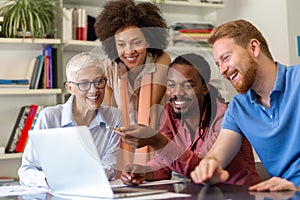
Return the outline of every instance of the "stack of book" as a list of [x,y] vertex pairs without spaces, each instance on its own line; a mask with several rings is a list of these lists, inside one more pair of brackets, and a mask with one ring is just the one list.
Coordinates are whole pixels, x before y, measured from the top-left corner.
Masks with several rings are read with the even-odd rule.
[[10,153],[23,152],[24,149],[27,142],[28,135],[28,131],[34,128],[35,123],[39,113],[43,106],[33,104],[31,105],[26,105],[21,107],[14,126],[12,131],[5,149],[5,153]]
[[51,46],[46,46],[43,50],[41,54],[34,58],[33,59],[29,68],[29,71],[32,71],[31,74],[29,89],[49,89],[56,88],[57,86],[57,61],[56,63],[57,57],[57,50]]
[[62,35],[63,42],[67,42],[71,40],[82,40],[95,41],[97,38],[95,34],[94,28],[95,18],[87,14],[86,9],[82,8],[70,8],[72,9],[63,8],[63,37]]
[[207,43],[207,40],[210,34],[214,27],[211,23],[207,22],[175,22],[171,27],[171,38],[173,42],[177,42],[179,41],[190,42]]

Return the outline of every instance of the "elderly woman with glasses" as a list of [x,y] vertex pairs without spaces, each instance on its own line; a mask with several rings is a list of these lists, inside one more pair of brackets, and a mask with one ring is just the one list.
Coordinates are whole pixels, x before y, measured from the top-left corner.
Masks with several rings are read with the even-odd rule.
[[[116,174],[116,163],[120,140],[119,136],[113,130],[105,128],[108,126],[113,127],[117,127],[121,126],[123,122],[121,112],[116,108],[101,105],[103,101],[105,92],[105,88],[107,80],[102,69],[102,63],[95,54],[88,53],[81,53],[76,55],[67,63],[66,70],[66,76],[67,80],[65,84],[66,89],[72,94],[66,103],[47,107],[41,110],[36,123],[34,129],[43,129],[76,126],[87,126],[89,129],[94,140],[101,162],[105,169],[108,178],[113,179]],[[18,172],[21,185],[44,187],[48,187],[46,179],[33,145],[29,140],[25,148],[22,160],[22,164]]]

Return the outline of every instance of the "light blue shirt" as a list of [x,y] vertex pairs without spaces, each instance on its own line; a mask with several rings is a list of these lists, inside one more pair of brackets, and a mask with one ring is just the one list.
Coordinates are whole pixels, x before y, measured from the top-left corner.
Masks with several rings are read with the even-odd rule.
[[222,128],[232,130],[245,136],[253,146],[266,169],[271,176],[278,176],[293,182],[296,186],[300,186],[300,100],[300,66],[298,65],[288,67],[277,63],[277,75],[274,87],[270,95],[270,110],[260,104],[256,94],[253,90],[249,90],[245,95],[239,94],[235,96],[230,104],[223,120]]
[[[117,108],[104,106],[100,106],[96,111],[96,115],[88,127],[90,131],[95,144],[102,164],[106,172],[108,178],[110,179],[114,178],[116,171],[117,154],[119,149],[120,137],[113,131],[106,128],[107,125],[114,127],[118,127],[122,126],[122,114]],[[75,96],[71,96],[66,103],[54,106],[50,106],[43,109],[40,113],[36,123],[34,129],[41,129],[76,126],[76,122],[73,120],[72,113],[72,103]],[[21,185],[33,186],[48,187],[45,179],[45,175],[41,168],[39,160],[30,140],[29,140],[25,148],[22,159],[22,164],[18,171]]]

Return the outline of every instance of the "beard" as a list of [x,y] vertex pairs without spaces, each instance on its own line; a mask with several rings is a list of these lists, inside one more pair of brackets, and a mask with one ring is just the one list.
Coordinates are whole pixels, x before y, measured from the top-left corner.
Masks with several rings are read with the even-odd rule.
[[241,74],[241,78],[237,83],[233,84],[233,85],[237,92],[241,94],[245,94],[252,86],[255,80],[256,75],[257,71],[257,62],[255,60],[251,59],[249,63],[248,69],[245,73]]
[[[178,109],[174,109],[173,104],[172,107],[172,115],[174,119],[181,119],[183,120],[189,118],[198,118],[197,114],[199,114],[200,114],[199,104],[200,102],[197,100],[194,99],[195,103],[197,101],[198,103],[197,105],[192,105],[187,109],[182,109],[184,110]],[[169,101],[171,103],[177,99],[179,99],[176,97],[172,97],[174,98],[170,98]],[[196,115],[195,112],[197,113]]]

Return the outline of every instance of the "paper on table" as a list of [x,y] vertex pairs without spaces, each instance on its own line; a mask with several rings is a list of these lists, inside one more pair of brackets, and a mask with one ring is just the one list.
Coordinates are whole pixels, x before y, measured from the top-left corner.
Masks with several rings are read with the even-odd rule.
[[[145,182],[139,185],[140,186],[151,186],[160,185],[173,184],[178,183],[183,181],[177,180],[160,180],[158,181],[153,181]],[[111,187],[122,187],[127,186],[120,180],[122,179],[116,179],[112,181],[110,181],[110,183]]]
[[13,185],[15,186],[1,186],[0,189],[0,197],[7,196],[19,195],[32,194],[37,194],[50,192],[50,190],[46,188],[26,187],[28,186]]

